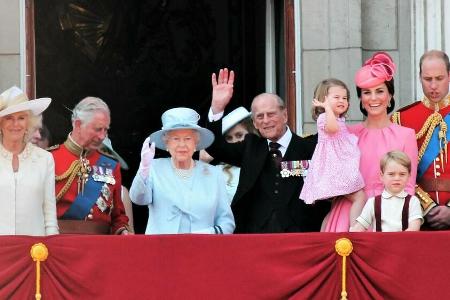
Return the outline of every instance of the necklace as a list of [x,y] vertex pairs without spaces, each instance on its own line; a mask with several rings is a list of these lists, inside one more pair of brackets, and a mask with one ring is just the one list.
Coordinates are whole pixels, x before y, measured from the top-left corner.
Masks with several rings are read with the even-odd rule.
[[187,179],[191,177],[193,170],[194,165],[194,161],[191,159],[190,165],[188,169],[181,169],[177,168],[172,159],[172,166],[176,175],[181,178],[183,179]]

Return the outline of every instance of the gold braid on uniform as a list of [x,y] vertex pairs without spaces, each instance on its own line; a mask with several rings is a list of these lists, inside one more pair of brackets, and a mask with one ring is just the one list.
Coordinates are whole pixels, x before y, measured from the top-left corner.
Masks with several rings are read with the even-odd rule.
[[60,181],[65,179],[68,178],[67,182],[59,192],[56,197],[56,201],[59,201],[63,195],[67,192],[71,185],[73,181],[79,172],[81,168],[81,165],[79,160],[74,160],[76,161],[73,161],[70,167],[64,173],[60,175],[56,175],[55,178],[56,181]]
[[447,127],[445,121],[444,123],[442,116],[437,112],[435,112],[429,116],[420,130],[416,135],[417,140],[421,138],[425,135],[424,141],[423,142],[419,150],[419,155],[418,157],[419,161],[421,160],[429,143],[434,130],[438,125],[441,125],[441,131],[446,131]]

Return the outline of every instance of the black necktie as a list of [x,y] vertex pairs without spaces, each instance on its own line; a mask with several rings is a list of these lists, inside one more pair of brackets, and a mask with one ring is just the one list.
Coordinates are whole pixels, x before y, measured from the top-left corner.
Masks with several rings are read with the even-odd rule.
[[282,155],[280,150],[278,149],[282,146],[278,143],[274,142],[269,142],[269,153],[275,165],[279,170],[282,159]]

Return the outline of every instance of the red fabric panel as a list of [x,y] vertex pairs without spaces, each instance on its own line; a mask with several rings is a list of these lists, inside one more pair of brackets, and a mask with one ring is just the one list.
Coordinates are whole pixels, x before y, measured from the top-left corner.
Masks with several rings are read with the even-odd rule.
[[353,243],[353,251],[348,260],[348,275],[347,290],[349,299],[443,299],[444,295],[450,295],[450,286],[447,281],[450,265],[446,253],[450,246],[450,232],[402,232],[398,233],[327,233],[293,234],[239,235],[103,236],[77,236],[30,237],[8,236],[0,238],[0,299],[33,299],[35,291],[35,264],[29,255],[33,243],[42,242],[49,248],[49,257],[42,265],[41,291],[44,299],[339,299],[341,286],[341,257],[335,253],[334,246],[337,239],[347,236]]

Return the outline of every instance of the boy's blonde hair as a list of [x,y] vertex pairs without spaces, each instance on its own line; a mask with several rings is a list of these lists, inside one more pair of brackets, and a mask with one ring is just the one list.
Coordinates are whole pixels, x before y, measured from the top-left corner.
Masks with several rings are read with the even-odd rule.
[[411,173],[411,161],[408,155],[402,151],[389,151],[384,155],[380,161],[380,169],[382,173],[384,173],[387,163],[391,162],[392,161],[396,162],[401,165],[408,169],[408,173]]
[[[350,105],[350,93],[348,88],[344,82],[338,79],[333,78],[329,78],[320,82],[316,87],[314,91],[314,99],[316,99],[320,102],[324,102],[325,98],[328,94],[330,88],[333,87],[341,87],[345,89],[347,93],[347,101]],[[320,107],[314,107],[313,105],[312,110],[312,118],[317,121],[318,116],[322,113],[324,113],[324,108]],[[340,117],[344,116],[348,110],[349,106],[348,105],[347,110]]]

